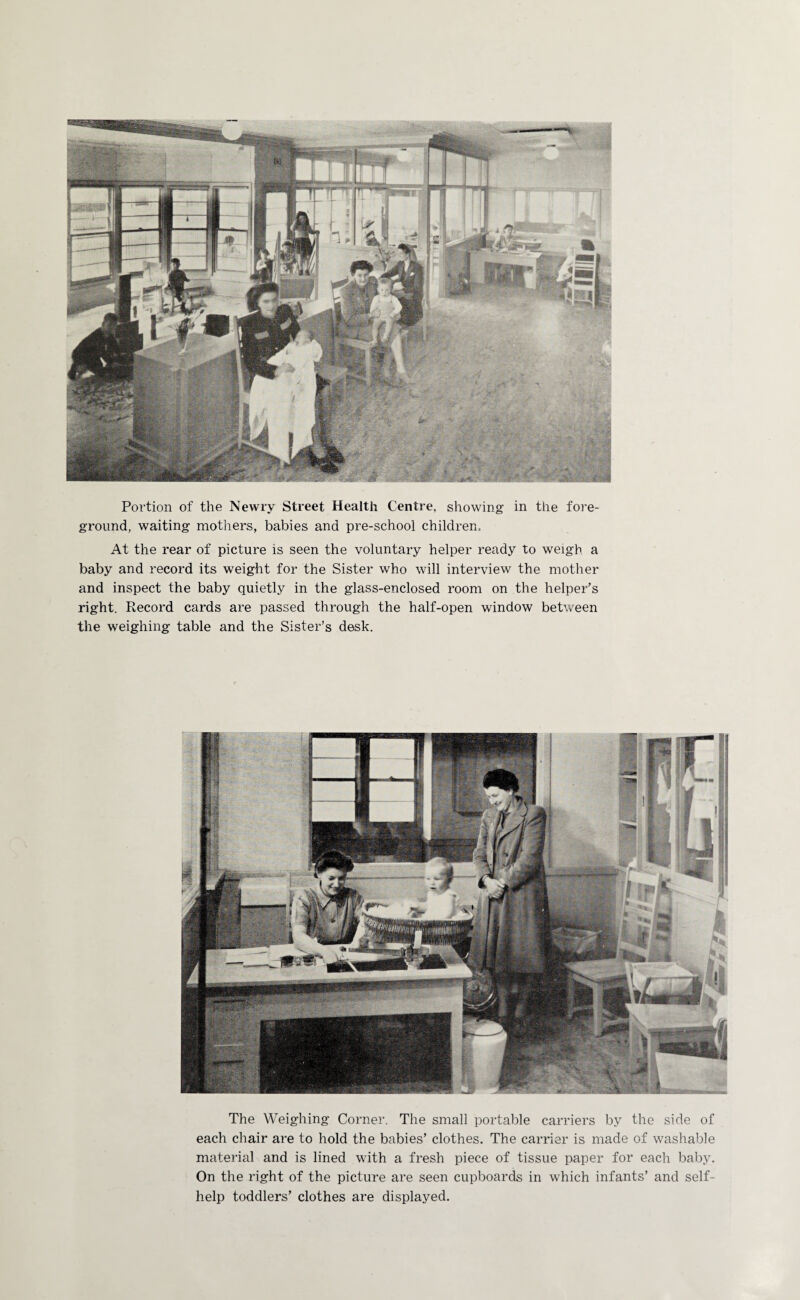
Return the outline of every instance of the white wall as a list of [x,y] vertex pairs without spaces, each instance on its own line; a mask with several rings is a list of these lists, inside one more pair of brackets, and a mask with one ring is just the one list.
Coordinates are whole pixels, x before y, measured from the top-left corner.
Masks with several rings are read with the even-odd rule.
[[601,190],[600,229],[598,239],[610,242],[612,221],[611,202],[611,150],[589,151],[575,149],[562,151],[558,159],[552,162],[545,161],[540,154],[532,155],[528,152],[499,155],[489,162],[488,227],[493,230],[508,222],[514,222],[514,190],[532,188]]
[[219,739],[219,822],[218,867],[237,874],[252,875],[289,872],[309,861],[308,757],[308,736],[300,733],[222,733]]

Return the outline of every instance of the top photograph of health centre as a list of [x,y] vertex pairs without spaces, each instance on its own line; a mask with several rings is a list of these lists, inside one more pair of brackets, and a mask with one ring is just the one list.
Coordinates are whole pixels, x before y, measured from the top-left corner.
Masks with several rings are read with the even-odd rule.
[[68,479],[117,481],[440,482],[605,482],[611,477],[611,124],[576,122],[78,120],[68,122],[66,401]]

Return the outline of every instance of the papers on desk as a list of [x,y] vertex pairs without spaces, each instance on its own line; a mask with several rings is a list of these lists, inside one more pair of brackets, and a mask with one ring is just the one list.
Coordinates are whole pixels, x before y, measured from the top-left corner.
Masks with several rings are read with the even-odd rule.
[[252,947],[250,948],[228,949],[226,953],[226,964],[241,964],[245,966],[269,966],[280,967],[280,955],[274,955],[269,947]]

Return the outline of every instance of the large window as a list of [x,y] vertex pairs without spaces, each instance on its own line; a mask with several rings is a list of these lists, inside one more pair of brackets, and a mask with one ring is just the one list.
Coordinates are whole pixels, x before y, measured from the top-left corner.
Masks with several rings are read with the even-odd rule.
[[577,233],[580,237],[597,236],[599,231],[600,207],[600,191],[546,190],[514,190],[514,205],[515,221],[530,224],[534,229],[547,233]]
[[364,829],[370,825],[413,824],[417,819],[419,743],[416,736],[359,735],[315,735],[311,741],[311,817],[314,824],[346,823]]
[[218,189],[218,216],[216,238],[216,270],[226,272],[246,273],[248,268],[249,213],[250,209],[249,190],[245,187],[231,187]]
[[192,189],[177,188],[172,190],[172,204],[171,257],[180,259],[183,270],[207,270],[208,212],[208,192],[204,187]]
[[106,187],[73,187],[69,190],[70,269],[71,282],[77,283],[110,277],[111,272],[112,191]]
[[160,263],[160,189],[156,187],[139,187],[123,186],[121,192],[121,272],[140,272],[146,261]]

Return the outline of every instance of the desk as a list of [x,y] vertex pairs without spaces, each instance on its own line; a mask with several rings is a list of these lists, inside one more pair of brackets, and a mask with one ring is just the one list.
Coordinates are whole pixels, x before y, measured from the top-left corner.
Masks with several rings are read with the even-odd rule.
[[219,338],[191,332],[185,353],[180,354],[177,338],[165,340],[136,353],[134,362],[133,429],[130,447],[179,477],[187,477],[236,443],[238,426],[238,384],[232,334]]
[[[450,946],[433,948],[446,961],[445,969],[330,973],[323,967],[293,967],[283,970],[226,963],[226,950],[212,950],[207,953],[206,996],[205,1092],[216,1093],[260,1093],[260,1027],[262,1021],[445,1013],[450,1016],[451,1082],[452,1092],[460,1095],[462,1079],[462,1009],[464,984],[472,974]],[[197,967],[189,979],[189,988],[197,988]]]
[[470,279],[475,283],[486,283],[486,267],[488,263],[506,266],[519,266],[532,271],[533,275],[533,288],[536,289],[537,275],[537,266],[541,253],[517,251],[506,252],[487,249],[470,251]]

